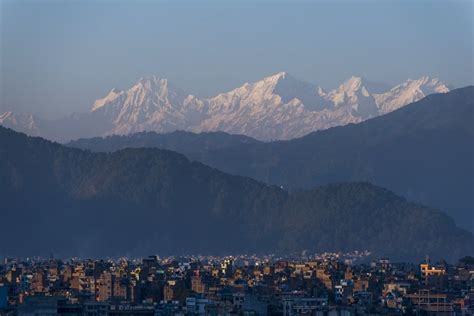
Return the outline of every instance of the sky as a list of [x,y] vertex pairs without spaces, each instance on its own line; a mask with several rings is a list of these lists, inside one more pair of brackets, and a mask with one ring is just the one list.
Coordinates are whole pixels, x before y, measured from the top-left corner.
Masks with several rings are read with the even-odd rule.
[[84,112],[90,109],[94,100],[104,96],[111,88],[127,89],[141,77],[155,75],[169,80],[188,92],[202,97],[211,96],[281,71],[287,71],[296,78],[318,84],[327,89],[334,88],[352,75],[359,75],[373,81],[395,84],[410,78],[417,78],[423,75],[436,76],[455,87],[474,84],[473,48],[473,1],[337,1],[303,1],[227,0],[201,1],[197,0],[149,1],[77,1],[72,0],[42,1],[0,0],[0,113],[7,110],[32,113],[45,118],[55,118],[75,112]]

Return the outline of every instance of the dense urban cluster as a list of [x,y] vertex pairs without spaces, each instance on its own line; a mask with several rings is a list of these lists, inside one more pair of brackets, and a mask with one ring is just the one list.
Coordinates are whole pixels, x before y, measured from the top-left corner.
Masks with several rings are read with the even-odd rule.
[[27,259],[23,260],[5,259],[0,265],[0,315],[53,315],[57,314],[94,316],[111,315],[315,315],[395,315],[402,314],[425,315],[472,315],[474,311],[474,257],[461,258],[454,266],[443,262],[434,264],[427,260],[421,264],[403,263],[393,263],[388,259],[368,261],[363,253],[354,253],[349,256],[334,254],[295,258],[277,258],[273,256],[230,256],[221,258],[205,256],[173,257],[163,258],[152,256],[139,260],[124,259],[116,260],[93,260],[71,259],[66,261],[55,259]]

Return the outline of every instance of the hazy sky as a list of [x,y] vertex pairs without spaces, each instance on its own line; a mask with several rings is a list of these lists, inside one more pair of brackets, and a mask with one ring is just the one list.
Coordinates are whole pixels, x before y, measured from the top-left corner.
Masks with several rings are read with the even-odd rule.
[[298,78],[319,84],[328,90],[355,73],[374,81],[394,83],[426,74],[436,76],[457,87],[473,84],[473,8],[472,1],[252,1],[191,1],[40,1],[0,0],[0,58],[0,111],[9,110],[34,113],[46,117],[55,117],[74,112],[87,111],[94,100],[104,95],[112,88],[127,88],[141,77],[154,74],[168,79],[184,89],[199,96],[209,96],[280,71],[287,71]]

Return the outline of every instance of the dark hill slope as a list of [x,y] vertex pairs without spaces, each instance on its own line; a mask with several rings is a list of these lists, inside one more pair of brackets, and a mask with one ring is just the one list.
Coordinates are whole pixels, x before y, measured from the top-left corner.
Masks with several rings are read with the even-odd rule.
[[0,127],[0,198],[2,202],[0,217],[0,253],[20,255],[48,254],[52,252],[64,255],[101,256],[110,255],[142,255],[152,253],[217,253],[248,252],[298,252],[304,249],[312,251],[369,250],[378,256],[390,256],[395,259],[412,260],[422,259],[426,254],[453,260],[474,250],[474,238],[472,234],[456,227],[451,219],[441,212],[410,203],[386,190],[366,183],[344,183],[325,186],[313,190],[289,194],[277,187],[264,184],[248,178],[229,175],[197,162],[191,162],[183,156],[173,152],[155,149],[129,149],[111,153],[94,153],[69,148],[37,138],[32,138]]

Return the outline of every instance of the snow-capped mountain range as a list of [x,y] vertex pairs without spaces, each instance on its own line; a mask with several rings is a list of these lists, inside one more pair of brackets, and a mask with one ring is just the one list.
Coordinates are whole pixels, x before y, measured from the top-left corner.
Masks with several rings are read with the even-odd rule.
[[424,76],[416,80],[408,80],[384,92],[379,90],[380,85],[369,82],[360,77],[352,77],[334,90],[328,92],[316,85],[298,80],[285,72],[281,72],[253,83],[247,83],[233,90],[219,94],[211,98],[202,99],[190,94],[175,86],[167,80],[154,76],[140,79],[137,83],[127,90],[112,89],[106,96],[95,101],[89,113],[75,114],[59,120],[44,120],[29,114],[21,114],[10,112],[0,113],[0,124],[25,133],[59,141],[66,141],[78,138],[116,134],[126,134],[143,131],[171,132],[177,130],[186,130],[195,132],[212,131],[219,131],[250,136],[260,140],[289,139],[301,136],[313,131],[346,124],[359,122],[390,112],[433,93],[444,93],[449,91],[447,85],[438,79]]

